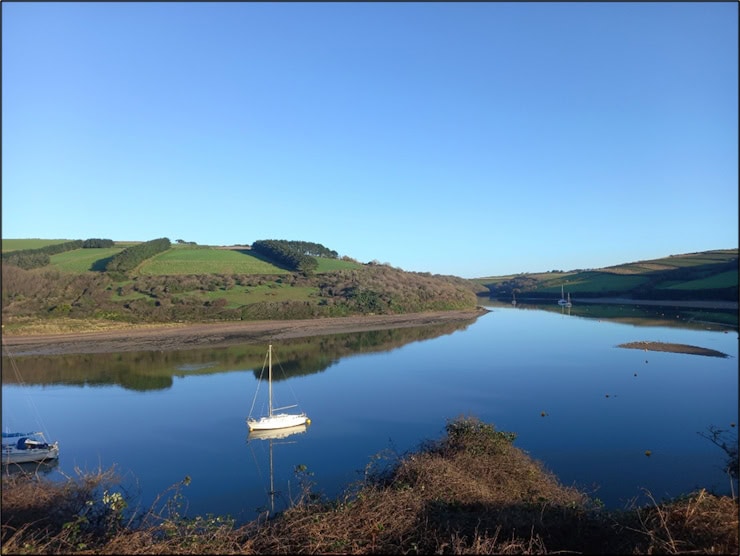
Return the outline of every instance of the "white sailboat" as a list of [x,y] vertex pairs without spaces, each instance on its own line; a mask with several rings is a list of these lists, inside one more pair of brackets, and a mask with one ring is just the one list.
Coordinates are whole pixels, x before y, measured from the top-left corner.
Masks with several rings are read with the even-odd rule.
[[310,420],[304,412],[296,413],[277,413],[277,411],[297,407],[295,405],[273,408],[272,377],[272,347],[271,343],[268,347],[267,359],[268,363],[268,414],[258,418],[253,417],[252,414],[257,397],[258,390],[255,394],[250,414],[247,418],[247,424],[250,431],[271,430],[293,427],[310,424]]
[[[58,459],[59,455],[59,447],[58,442],[48,443],[43,432],[2,432],[2,465],[36,462],[40,462],[48,460]],[[12,439],[9,443],[5,442]]]

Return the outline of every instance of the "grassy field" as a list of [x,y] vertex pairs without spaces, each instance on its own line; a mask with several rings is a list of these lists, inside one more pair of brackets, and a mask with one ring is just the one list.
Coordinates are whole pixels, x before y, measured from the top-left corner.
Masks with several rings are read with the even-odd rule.
[[566,291],[570,289],[576,289],[580,292],[592,292],[596,293],[618,289],[630,289],[648,280],[642,276],[623,276],[600,272],[589,272],[591,271],[568,275],[565,277],[558,277],[543,281],[536,291],[541,292],[546,292],[559,293],[562,285]]
[[[152,258],[141,265],[136,274],[147,276],[207,274],[289,274],[290,271],[275,265],[247,249],[240,250],[206,246],[173,244],[171,249]],[[64,272],[79,273],[104,270],[105,265],[110,258],[125,248],[139,242],[115,242],[115,248],[78,249],[51,256],[50,267]],[[2,252],[38,248],[54,244],[64,243],[72,240],[14,239],[2,239]],[[316,273],[330,272],[336,270],[363,267],[360,263],[345,260],[317,257],[318,266]]]
[[[165,252],[157,255],[143,264],[139,270],[139,274],[144,275],[212,274],[288,274],[290,271],[272,264],[258,254],[246,249],[240,250],[177,246]],[[315,273],[319,273],[348,268],[356,268],[362,266],[358,263],[347,261],[317,257],[318,266]]]
[[65,272],[78,273],[89,271],[102,271],[108,259],[123,250],[123,247],[112,247],[112,248],[78,249],[57,254],[51,256],[51,266]]
[[668,284],[661,286],[661,288],[668,289],[697,290],[732,287],[738,285],[738,270],[733,270],[714,275],[706,278],[689,281],[681,282],[674,284]]
[[702,253],[678,255],[646,261],[642,261],[607,267],[601,270],[604,272],[610,272],[618,274],[641,274],[659,271],[687,268],[723,263],[738,257],[738,251],[736,250],[720,250],[707,253]]
[[170,275],[193,274],[288,274],[289,270],[283,269],[268,262],[247,250],[242,251],[210,248],[194,248],[176,247],[155,256],[141,265],[138,273],[142,275]]
[[52,240],[48,239],[2,239],[2,252],[7,252],[30,249],[35,249],[51,245],[65,243],[72,240],[62,239],[56,239]]

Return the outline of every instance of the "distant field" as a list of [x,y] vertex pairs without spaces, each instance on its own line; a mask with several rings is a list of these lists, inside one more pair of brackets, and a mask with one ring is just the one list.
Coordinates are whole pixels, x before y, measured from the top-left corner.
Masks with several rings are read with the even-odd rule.
[[46,239],[2,239],[2,252],[9,252],[18,250],[35,249],[51,245],[65,243],[73,240],[65,239],[56,239],[52,240]]
[[282,269],[265,261],[248,251],[241,251],[222,249],[178,247],[159,254],[142,264],[138,274],[145,275],[217,274],[289,274],[288,270]]
[[[271,264],[259,255],[247,249],[240,250],[219,248],[215,246],[187,245],[173,244],[171,249],[154,257],[142,264],[137,273],[143,275],[230,274],[288,274],[290,271]],[[50,259],[51,266],[65,272],[102,271],[110,258],[127,247],[140,243],[136,241],[116,241],[114,248],[79,249],[53,255]],[[69,239],[2,239],[2,251],[7,252],[38,248],[73,241]],[[316,257],[318,264],[316,272],[321,273],[350,268],[361,268],[362,264],[345,260]]]
[[65,272],[80,273],[88,271],[102,271],[108,259],[114,255],[122,251],[123,247],[115,247],[111,248],[98,248],[78,249],[50,256],[51,265]]
[[558,287],[562,281],[572,276],[580,277],[594,273],[622,275],[648,274],[653,272],[683,268],[689,268],[704,265],[709,265],[728,262],[738,257],[738,249],[727,249],[693,254],[677,255],[651,260],[640,261],[611,266],[599,269],[562,272],[544,272],[534,273],[530,272],[510,275],[475,278],[474,281],[486,284],[495,284],[522,276],[546,283],[556,283]]
[[[609,272],[590,271],[562,273],[555,272],[539,273],[527,273],[525,276],[536,281],[536,285],[531,286],[531,292],[560,294],[562,285],[566,292],[569,290],[573,291],[598,293],[600,292],[627,289],[635,287],[646,281],[646,277],[638,275],[633,275]],[[474,281],[485,284],[497,284],[514,278],[518,275],[501,277],[477,279]]]
[[[289,271],[274,265],[266,261],[259,255],[248,250],[238,250],[179,246],[166,252],[159,254],[143,264],[139,270],[141,275],[212,274],[289,274]],[[339,269],[360,267],[360,264],[342,260],[317,257],[318,266],[316,272],[321,273]]]
[[[35,249],[47,246],[70,242],[75,240],[69,239],[2,239],[2,252],[7,252],[30,249]],[[134,241],[114,241],[115,245],[124,248],[142,242]]]
[[661,289],[699,290],[710,289],[728,288],[733,286],[737,286],[739,277],[737,269],[711,276],[707,278],[667,285],[662,286]]
[[577,272],[542,272],[540,273],[531,273],[513,274],[501,276],[494,276],[471,279],[474,281],[483,284],[494,284],[506,281],[521,276],[525,276],[534,280],[541,281],[543,282],[557,280],[559,285],[561,280],[580,274]]
[[721,250],[705,253],[679,255],[645,261],[641,261],[613,266],[602,269],[605,272],[624,274],[641,274],[655,271],[668,270],[679,268],[688,268],[703,265],[722,263],[738,257],[738,250]]
[[639,275],[616,275],[611,273],[595,272],[582,272],[563,279],[557,279],[554,284],[550,281],[545,282],[534,291],[541,292],[546,292],[559,293],[562,285],[565,291],[572,290],[577,290],[583,293],[596,293],[608,291],[628,289],[633,288],[648,280],[647,278]]
[[670,256],[658,259],[639,261],[597,269],[562,272],[526,273],[513,275],[473,279],[478,283],[488,287],[491,295],[501,298],[509,298],[514,294],[521,297],[530,294],[535,297],[560,297],[561,291],[576,297],[580,296],[591,297],[604,295],[664,299],[669,296],[682,300],[691,299],[719,299],[736,302],[738,281],[738,249],[726,249]]

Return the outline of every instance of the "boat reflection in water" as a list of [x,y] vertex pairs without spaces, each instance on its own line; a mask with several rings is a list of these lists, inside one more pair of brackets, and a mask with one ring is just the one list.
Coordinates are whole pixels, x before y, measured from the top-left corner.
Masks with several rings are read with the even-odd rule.
[[296,440],[284,440],[290,437],[305,433],[308,427],[307,423],[301,425],[278,429],[253,430],[249,432],[247,439],[248,444],[257,440],[267,440],[269,444],[269,461],[270,481],[268,494],[270,503],[269,514],[271,516],[275,514],[275,495],[280,493],[275,490],[274,481],[273,448],[273,444],[285,444],[294,443]]
[[32,475],[36,476],[49,474],[59,466],[59,459],[53,459],[37,462],[9,463],[2,463],[2,473],[8,475]]

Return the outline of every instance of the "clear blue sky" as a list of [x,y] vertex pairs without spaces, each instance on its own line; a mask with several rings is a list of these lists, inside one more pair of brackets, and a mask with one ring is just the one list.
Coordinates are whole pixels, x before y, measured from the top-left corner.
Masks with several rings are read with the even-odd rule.
[[594,268],[674,254],[738,246],[738,3],[2,3],[2,238],[147,240],[165,237],[214,246],[277,239],[313,241],[363,262],[376,260],[405,270],[474,277],[563,269]]

